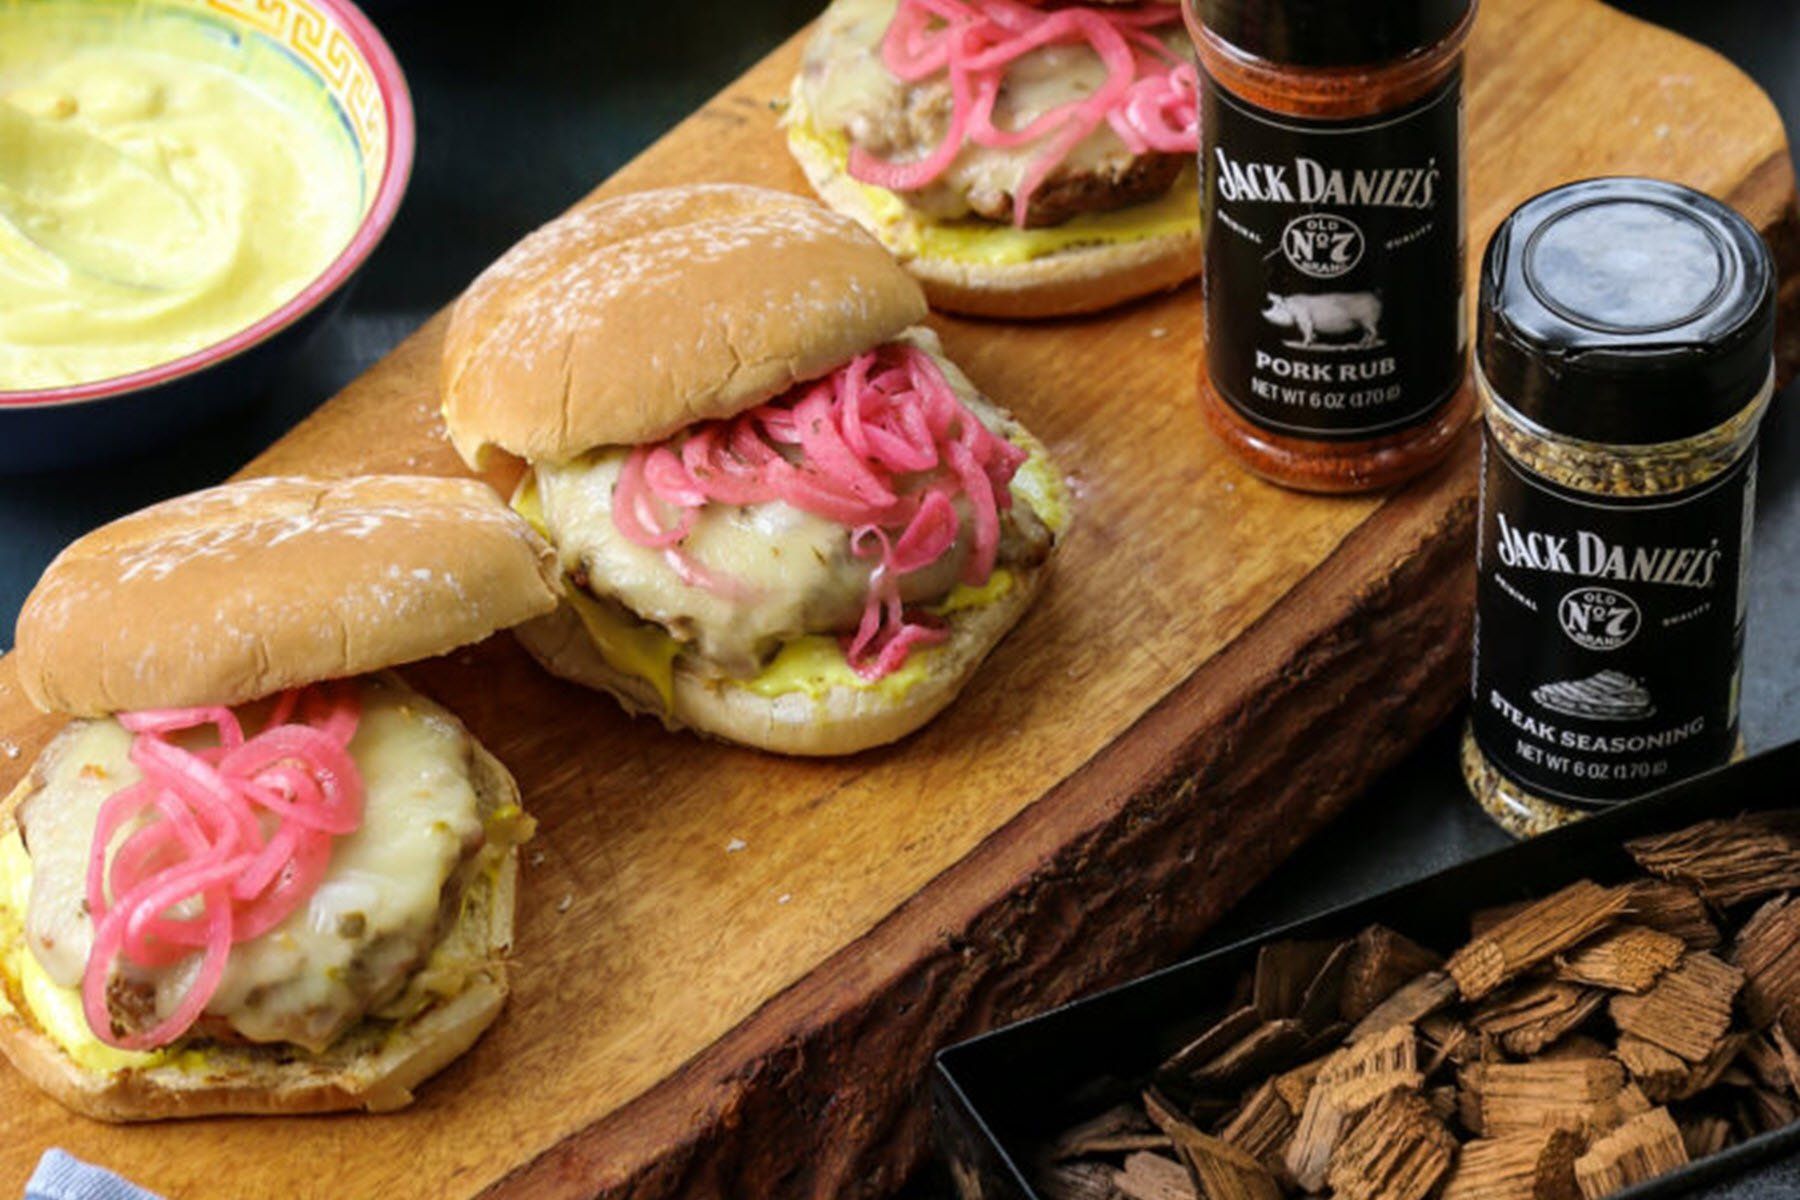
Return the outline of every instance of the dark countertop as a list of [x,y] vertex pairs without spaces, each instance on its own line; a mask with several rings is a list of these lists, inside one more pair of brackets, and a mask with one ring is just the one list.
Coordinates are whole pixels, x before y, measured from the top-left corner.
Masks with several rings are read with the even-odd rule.
[[[0,480],[0,644],[6,644],[19,603],[54,551],[87,528],[152,500],[218,481],[269,443],[411,331],[520,235],[563,209],[812,16],[823,0],[683,0],[661,5],[528,0],[509,22],[493,22],[492,7],[455,0],[371,0],[368,4],[408,72],[419,112],[419,156],[411,191],[389,238],[377,251],[343,317],[323,332],[303,360],[253,412],[150,459],[84,472]],[[1466,800],[1454,764],[1454,729],[1446,726],[1251,898],[1211,940],[1224,941],[1394,885],[1503,845],[1506,839]],[[1800,737],[1800,530],[1800,389],[1789,389],[1766,425],[1743,708],[1745,735],[1753,750]],[[1678,29],[1725,52],[1769,89],[1792,128],[1800,128],[1800,7],[1789,0],[1625,0],[1618,7]],[[1773,1180],[1705,1194],[1744,1197],[1800,1194],[1800,1164]]]

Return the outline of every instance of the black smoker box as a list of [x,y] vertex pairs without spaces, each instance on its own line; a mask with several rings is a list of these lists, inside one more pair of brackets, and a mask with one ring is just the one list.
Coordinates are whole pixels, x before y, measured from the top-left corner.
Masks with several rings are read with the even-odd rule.
[[[1224,1015],[1235,983],[1267,942],[1348,937],[1373,922],[1382,924],[1443,952],[1467,941],[1469,916],[1478,909],[1544,896],[1582,877],[1608,884],[1635,873],[1623,843],[1641,835],[1673,831],[1702,820],[1773,808],[1800,807],[1800,748],[1800,741],[1690,780],[1577,824],[1387,892],[1175,965],[1130,983],[946,1049],[938,1055],[934,1087],[934,1121],[940,1149],[965,1200],[1043,1200],[1029,1182],[1029,1165],[1037,1152],[1067,1126],[1137,1094],[1157,1066]],[[1800,1151],[1800,1123],[1760,1135],[1618,1195],[1637,1199],[1684,1195],[1706,1184],[1744,1175],[1757,1163]]]

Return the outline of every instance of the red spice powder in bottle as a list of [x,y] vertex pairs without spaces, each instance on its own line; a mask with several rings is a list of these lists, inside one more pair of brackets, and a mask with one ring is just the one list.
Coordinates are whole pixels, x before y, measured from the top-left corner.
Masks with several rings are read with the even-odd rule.
[[1256,473],[1284,486],[1324,493],[1366,492],[1396,484],[1440,462],[1474,412],[1467,353],[1462,53],[1475,17],[1475,0],[1182,0],[1201,66],[1201,165],[1206,349],[1199,390],[1207,423]]

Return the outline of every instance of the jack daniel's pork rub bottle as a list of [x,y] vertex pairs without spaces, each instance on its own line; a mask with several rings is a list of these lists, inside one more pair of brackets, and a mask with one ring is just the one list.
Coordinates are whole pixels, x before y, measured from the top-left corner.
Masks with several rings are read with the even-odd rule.
[[1478,356],[1485,436],[1478,532],[1477,618],[1470,725],[1463,744],[1463,771],[1479,803],[1508,830],[1526,836],[1726,762],[1739,747],[1738,712],[1758,430],[1772,393],[1776,271],[1760,235],[1731,208],[1685,187],[1644,179],[1603,179],[1563,187],[1527,202],[1495,234],[1482,272]]
[[1206,359],[1200,379],[1201,404],[1210,426],[1254,471],[1282,485],[1317,492],[1353,492],[1385,488],[1442,460],[1474,409],[1467,378],[1462,52],[1476,13],[1474,0],[1183,0],[1201,66],[1201,149]]

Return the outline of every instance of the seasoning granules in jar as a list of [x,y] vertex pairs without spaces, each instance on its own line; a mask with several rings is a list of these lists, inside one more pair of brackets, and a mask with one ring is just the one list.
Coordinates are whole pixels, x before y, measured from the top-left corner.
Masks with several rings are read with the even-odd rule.
[[1201,68],[1201,148],[1206,356],[1200,375],[1201,406],[1211,428],[1256,472],[1278,484],[1316,492],[1363,492],[1397,483],[1441,461],[1474,411],[1467,379],[1462,53],[1475,17],[1474,0],[1182,0]]
[[1758,429],[1772,395],[1775,269],[1756,230],[1729,207],[1690,189],[1651,180],[1605,179],[1567,186],[1530,200],[1507,220],[1488,247],[1481,284],[1477,371],[1485,416],[1471,716],[1462,747],[1463,774],[1482,807],[1509,831],[1525,837],[1725,762],[1739,752],[1738,711]]

